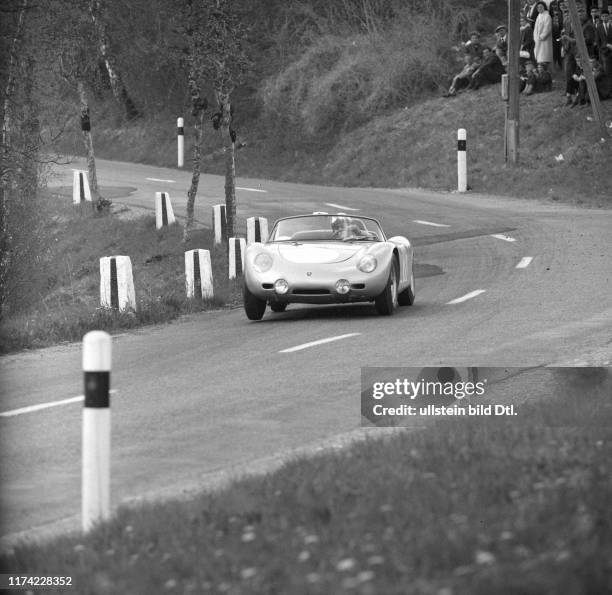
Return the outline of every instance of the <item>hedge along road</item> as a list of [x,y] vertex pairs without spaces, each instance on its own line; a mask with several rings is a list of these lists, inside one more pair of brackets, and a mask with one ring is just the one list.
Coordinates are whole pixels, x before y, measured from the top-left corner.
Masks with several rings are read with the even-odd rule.
[[[581,209],[515,199],[415,191],[330,188],[238,178],[237,186],[264,191],[237,190],[239,220],[254,215],[274,217],[347,207],[379,218],[388,235],[404,234],[415,243],[417,302],[391,317],[379,317],[370,305],[304,307],[291,305],[282,315],[268,312],[260,323],[248,322],[241,309],[204,313],[167,326],[143,329],[113,338],[112,409],[112,506],[144,494],[173,493],[204,483],[208,474],[223,469],[254,466],[256,461],[352,430],[360,425],[360,367],[365,366],[528,366],[574,362],[602,364],[611,360],[609,328],[612,316],[609,257],[612,211]],[[3,536],[38,527],[79,528],[80,499],[80,452],[82,395],[81,346],[76,344],[1,357],[2,412],[67,399],[66,403],[0,419],[0,475]],[[169,191],[176,215],[183,216],[189,172],[98,160],[98,175],[101,185],[137,187],[124,202],[152,209],[155,191]],[[204,175],[196,205],[196,218],[210,224],[211,205],[223,201],[223,177]],[[56,185],[70,185],[72,172],[68,167],[57,177]],[[172,185],[146,179],[174,180]]]

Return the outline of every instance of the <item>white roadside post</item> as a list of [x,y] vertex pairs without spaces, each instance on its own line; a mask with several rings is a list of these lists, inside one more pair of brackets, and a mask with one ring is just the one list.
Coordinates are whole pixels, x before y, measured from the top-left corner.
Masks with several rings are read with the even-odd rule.
[[242,275],[244,271],[244,255],[246,247],[246,240],[243,238],[229,238],[229,279],[233,279],[240,275]]
[[78,170],[73,170],[73,204],[79,204],[83,202],[92,202],[92,198],[87,176],[87,172]]
[[180,116],[177,120],[177,138],[178,160],[178,167],[184,167],[184,119]]
[[254,242],[265,242],[268,237],[268,222],[266,218],[262,217],[251,217],[246,219],[247,233],[246,243],[248,245]]
[[102,307],[107,308],[112,308],[121,311],[128,309],[136,310],[135,294],[131,261],[129,256],[114,256],[100,258],[100,302]]
[[101,331],[91,331],[83,337],[82,361],[85,396],[83,414],[82,441],[82,530],[87,533],[97,522],[108,519],[110,513],[110,444],[111,440],[110,409],[111,338],[108,333]]
[[467,136],[465,129],[458,129],[457,163],[458,175],[458,192],[467,192],[467,158],[466,154]]
[[158,230],[165,226],[167,226],[176,222],[171,203],[169,194],[166,192],[156,192],[155,199],[156,223],[156,227]]
[[212,215],[212,224],[214,236],[214,244],[221,244],[226,238],[226,204],[217,204],[212,207],[213,210]]
[[213,299],[213,280],[210,254],[209,250],[197,249],[184,252],[185,254],[186,294],[188,298],[209,299]]

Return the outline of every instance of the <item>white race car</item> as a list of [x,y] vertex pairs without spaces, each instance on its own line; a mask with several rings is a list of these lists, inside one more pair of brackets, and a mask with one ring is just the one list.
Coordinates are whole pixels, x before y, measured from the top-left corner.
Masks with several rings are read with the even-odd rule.
[[316,213],[279,219],[275,224],[267,241],[250,244],[246,250],[243,293],[246,316],[252,320],[261,320],[268,303],[274,312],[283,312],[289,303],[331,304],[336,303],[373,302],[381,315],[392,315],[398,305],[412,305],[415,298],[413,248],[408,239],[398,235],[387,240],[377,220],[367,217],[339,214]]

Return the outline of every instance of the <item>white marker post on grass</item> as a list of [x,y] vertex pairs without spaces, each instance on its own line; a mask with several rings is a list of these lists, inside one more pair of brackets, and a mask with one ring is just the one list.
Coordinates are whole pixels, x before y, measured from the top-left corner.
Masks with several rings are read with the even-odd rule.
[[91,193],[86,172],[79,170],[73,170],[73,204],[79,204],[83,202],[92,202]]
[[178,167],[184,167],[184,119],[180,116],[177,120],[177,138],[178,160]]
[[226,230],[226,204],[218,204],[212,206],[212,224],[214,236],[214,244],[220,244],[226,240],[227,233]]
[[166,192],[156,192],[155,199],[156,223],[156,229],[160,229],[163,227],[168,226],[176,222],[171,203],[169,194]]
[[458,129],[457,161],[458,177],[458,192],[467,192],[467,155],[466,157],[467,136],[466,129]]
[[87,533],[97,522],[108,519],[110,513],[110,442],[111,438],[110,415],[111,338],[108,333],[101,331],[91,331],[83,337],[82,364],[84,375],[84,386],[85,396],[83,414],[82,445],[82,530]]
[[196,249],[185,252],[185,261],[186,293],[188,298],[205,299],[213,299],[213,278],[210,254],[209,250]]
[[229,260],[229,279],[233,279],[244,274],[244,257],[246,246],[246,242],[245,238],[229,238],[229,252],[228,256]]

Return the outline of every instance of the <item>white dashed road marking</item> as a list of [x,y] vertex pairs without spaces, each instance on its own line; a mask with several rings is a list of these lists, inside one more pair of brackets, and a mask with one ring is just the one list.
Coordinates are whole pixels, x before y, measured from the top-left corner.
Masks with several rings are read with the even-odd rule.
[[[4,412],[0,412],[0,417],[13,417],[19,415],[35,412],[49,408],[70,404],[82,401],[84,400],[84,394],[79,396],[56,401],[38,404]],[[112,394],[116,393],[116,390],[110,390],[109,393]]]
[[491,238],[492,237],[509,242],[514,242],[517,240],[516,239],[511,237],[504,234],[492,234]]
[[344,206],[333,203],[325,203],[326,206],[328,206],[339,209],[343,211],[358,211],[361,209]]
[[447,305],[453,304],[457,304],[468,300],[477,296],[485,292],[487,290],[480,289],[471,292],[463,296],[447,302]]
[[146,178],[147,180],[157,182],[171,183],[175,183],[175,181],[174,180],[166,179],[148,178]]
[[237,190],[243,190],[247,191],[263,193],[267,193],[267,190],[262,189],[258,189],[246,187],[236,187]]
[[533,259],[533,257],[523,257],[516,266],[515,268],[520,269],[526,268],[529,266]]
[[362,333],[351,333],[347,334],[331,337],[303,344],[293,347],[289,348],[279,351],[279,353],[288,353],[297,351],[305,349],[311,347],[335,341],[341,340],[347,338],[360,335]]
[[450,227],[450,225],[432,222],[421,220],[414,220],[414,222],[423,225],[431,226],[436,227]]

